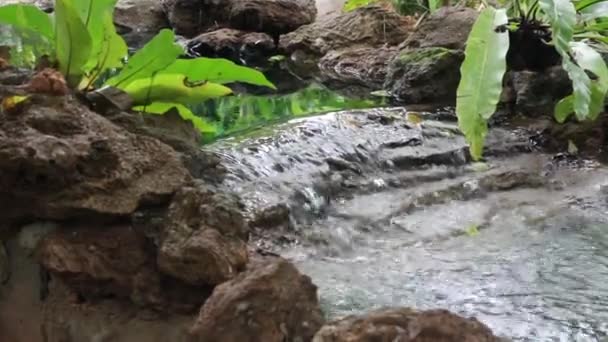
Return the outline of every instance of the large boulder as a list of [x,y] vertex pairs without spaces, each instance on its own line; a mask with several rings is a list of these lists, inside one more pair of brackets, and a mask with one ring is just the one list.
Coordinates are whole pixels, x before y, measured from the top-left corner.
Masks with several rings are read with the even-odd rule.
[[535,117],[553,114],[555,104],[561,99],[572,92],[572,82],[561,66],[555,66],[542,71],[530,71],[528,70],[508,72],[505,77],[506,88],[512,97],[502,100],[513,105],[513,109],[518,113],[530,117]]
[[313,22],[316,16],[315,0],[161,0],[171,26],[175,29],[177,33],[189,37],[194,37],[202,33],[211,31],[221,28],[233,28],[251,32],[262,32],[267,33],[275,37],[294,30],[303,25]]
[[191,330],[193,341],[256,342],[310,341],[313,336],[323,323],[323,316],[319,306],[316,287],[307,276],[301,274],[291,263],[279,258],[258,259],[248,266],[248,270],[230,281],[218,286],[202,308],[198,317]]
[[404,43],[400,45],[401,50],[390,64],[387,73],[387,77],[384,87],[397,102],[412,103],[434,103],[451,104],[455,102],[456,91],[460,78],[459,68],[464,58],[463,50],[470,31],[478,15],[477,11],[469,8],[449,7],[443,7],[431,15],[412,33]]
[[177,34],[189,37],[194,37],[201,33],[213,30],[221,27],[225,27],[228,19],[233,0],[160,0],[171,26]]
[[405,342],[497,342],[502,341],[495,336],[489,328],[475,319],[467,319],[444,310],[432,310],[419,312],[405,308],[380,309],[360,316],[351,316],[325,325],[315,336],[312,342],[392,342],[396,341]]
[[366,6],[350,12],[324,18],[309,25],[303,26],[293,32],[284,35],[280,37],[279,47],[282,52],[290,55],[300,51],[320,57],[333,50],[358,46],[377,47],[385,45],[391,46],[401,44],[406,38],[409,32],[407,21],[396,13],[379,6]]
[[293,31],[303,25],[312,23],[315,19],[317,13],[315,0],[239,0],[233,2],[230,12],[229,25],[234,28],[249,31],[267,33],[275,37]]
[[478,15],[478,11],[467,7],[443,7],[426,18],[420,25],[403,44],[402,47],[411,48],[441,47],[449,49],[463,50],[470,31]]
[[231,279],[244,269],[248,259],[246,243],[248,236],[248,227],[242,214],[243,210],[242,205],[237,198],[225,192],[219,191],[201,182],[196,182],[191,186],[183,187],[174,197],[169,209],[165,230],[162,234],[158,257],[158,265],[163,272],[192,285],[216,285]]
[[345,49],[328,52],[319,62],[319,67],[323,81],[333,86],[350,85],[359,85],[367,88],[376,89],[382,89],[387,73],[387,67],[390,62],[398,52],[397,47],[357,47],[359,48]]
[[[168,146],[153,138],[133,134],[118,126],[68,97],[51,97],[35,95],[14,111],[0,113],[0,205],[3,209],[0,221],[43,219],[65,219],[98,216],[122,216],[131,214],[141,203],[165,201],[190,177],[176,152]],[[0,92],[3,96],[10,96],[12,87],[1,87]]]
[[202,34],[191,40],[187,44],[188,53],[195,56],[225,58],[237,62],[249,64],[258,64],[267,61],[268,58],[276,53],[276,45],[272,37],[265,33],[249,32],[233,29],[226,28]]
[[51,232],[40,242],[38,256],[41,264],[52,274],[60,279],[72,289],[75,297],[85,300],[100,298],[112,298],[125,299],[143,307],[148,307],[158,310],[175,310],[190,312],[198,308],[209,294],[209,287],[201,287],[195,289],[185,284],[170,279],[159,272],[156,266],[155,247],[142,233],[128,225],[119,225],[108,227],[90,225],[64,228]]
[[399,52],[388,67],[387,78],[384,86],[397,101],[407,103],[440,103],[451,104],[455,102],[456,92],[460,78],[459,68],[464,58],[463,51],[453,50],[440,47],[429,47],[416,49],[405,49]]
[[150,39],[162,29],[168,27],[168,22],[161,3],[157,0],[119,0],[116,5],[114,13],[114,21],[118,30],[125,39],[128,45],[135,48],[142,46]]

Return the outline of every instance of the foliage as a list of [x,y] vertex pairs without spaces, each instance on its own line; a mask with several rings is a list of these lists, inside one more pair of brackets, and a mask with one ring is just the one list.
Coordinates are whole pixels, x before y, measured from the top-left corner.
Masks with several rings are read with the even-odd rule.
[[502,91],[502,81],[506,68],[506,58],[508,47],[508,35],[506,31],[501,32],[494,30],[495,27],[507,24],[506,10],[496,10],[490,7],[482,11],[474,25],[467,41],[465,53],[466,57],[461,67],[461,79],[457,94],[457,112],[460,128],[465,135],[470,146],[471,154],[475,159],[479,159],[482,153],[483,141],[487,132],[487,121],[494,112]]
[[[223,83],[242,82],[273,88],[275,87],[258,71],[237,65],[227,60],[203,58],[184,60],[178,58],[185,53],[183,48],[175,42],[173,31],[163,30],[142,48],[129,58],[126,42],[117,33],[113,21],[113,12],[117,0],[56,0],[54,15],[48,15],[34,6],[18,4],[0,7],[0,24],[10,25],[21,38],[20,52],[39,59],[46,54],[65,77],[69,85],[81,91],[88,91],[102,77],[110,73],[115,73],[103,85],[124,90],[133,98],[136,108],[156,114],[173,109],[177,110],[183,118],[190,120],[202,131],[208,128],[182,105],[191,104],[232,93]],[[48,43],[51,49],[36,49],[32,41]],[[32,35],[38,39],[32,40]]]
[[[461,81],[458,88],[457,112],[461,129],[470,145],[471,155],[476,159],[480,158],[487,127],[487,122],[494,112],[502,89],[502,79],[506,70],[504,54],[509,47],[508,30],[530,29],[540,31],[550,28],[551,43],[561,58],[562,66],[569,76],[572,82],[573,93],[560,101],[555,108],[555,117],[558,122],[564,122],[573,112],[578,120],[594,120],[603,109],[606,95],[608,91],[608,68],[599,51],[608,51],[607,24],[608,4],[605,0],[513,0],[504,4],[511,18],[506,25],[506,18],[503,14],[501,21],[488,24],[488,13],[500,12],[490,8],[485,9],[477,20],[467,42],[465,57],[461,71]],[[495,44],[500,38],[500,44]]]

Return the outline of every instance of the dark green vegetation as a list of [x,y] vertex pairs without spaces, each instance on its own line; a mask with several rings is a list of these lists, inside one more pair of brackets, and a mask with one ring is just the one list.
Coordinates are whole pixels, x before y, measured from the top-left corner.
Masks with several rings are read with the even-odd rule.
[[[191,120],[199,130],[205,131],[209,126],[185,107],[205,100],[230,94],[231,90],[223,84],[235,82],[242,82],[260,86],[274,87],[260,72],[220,59],[197,58],[193,59],[179,59],[185,50],[177,43],[171,30],[163,30],[132,56],[128,56],[126,42],[117,34],[113,21],[114,8],[117,0],[56,0],[54,13],[50,15],[31,5],[18,4],[0,7],[0,24],[10,24],[20,39],[20,48],[12,52],[13,58],[12,63],[35,64],[44,57],[48,57],[53,65],[63,74],[69,86],[81,92],[91,91],[100,82],[102,87],[111,86],[125,91],[132,97],[134,108],[143,112],[162,114],[175,107],[184,119]],[[110,73],[114,76],[102,82]]]
[[472,156],[477,159],[481,157],[484,139],[487,132],[487,121],[494,113],[502,91],[503,77],[507,69],[539,69],[560,63],[572,81],[573,92],[558,103],[555,108],[555,117],[558,122],[564,122],[573,112],[578,120],[595,120],[603,110],[605,98],[608,91],[608,69],[600,53],[607,50],[608,6],[604,0],[581,0],[577,1],[563,0],[516,0],[507,2],[504,9],[485,8],[481,13],[468,38],[464,62],[461,68],[461,79],[458,91],[457,106],[460,127],[470,144]]
[[442,4],[442,0],[348,0],[345,4],[344,10],[349,11],[357,8],[363,6],[369,5],[375,3],[390,2],[397,12],[405,15],[409,15],[426,11],[433,12],[439,8]]

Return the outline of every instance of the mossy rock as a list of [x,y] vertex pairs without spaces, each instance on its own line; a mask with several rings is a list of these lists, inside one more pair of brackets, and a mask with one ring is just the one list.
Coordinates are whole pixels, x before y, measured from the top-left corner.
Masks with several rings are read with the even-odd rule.
[[431,47],[427,48],[415,49],[411,49],[402,50],[399,54],[397,59],[400,64],[434,64],[442,59],[447,58],[452,58],[461,55],[460,51],[439,47]]

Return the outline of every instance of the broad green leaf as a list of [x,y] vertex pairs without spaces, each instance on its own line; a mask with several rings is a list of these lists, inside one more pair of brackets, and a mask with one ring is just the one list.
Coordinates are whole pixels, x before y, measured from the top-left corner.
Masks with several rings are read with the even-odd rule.
[[84,73],[84,67],[88,60],[91,53],[91,38],[84,23],[81,19],[77,11],[73,6],[73,0],[57,0],[55,4],[55,30],[56,34],[55,45],[55,49],[60,70],[64,75],[70,85],[77,85]]
[[127,56],[128,50],[127,46],[123,39],[117,33],[114,25],[113,18],[114,7],[117,0],[79,0],[74,2],[75,6],[79,13],[91,37],[92,41],[91,53],[90,58],[85,68],[89,74],[89,82],[92,82],[97,77],[102,74],[109,68],[118,68],[122,66],[122,59]]
[[573,3],[568,0],[540,0],[539,5],[543,12],[547,17],[551,25],[552,29],[553,42],[558,52],[563,53],[569,50],[569,45],[572,40],[574,29],[576,22],[576,11]]
[[608,1],[602,1],[591,5],[581,10],[580,11],[583,20],[587,21],[608,16]]
[[595,5],[599,3],[605,2],[607,0],[581,0],[579,1],[573,1],[576,11],[582,11],[591,6]]
[[265,86],[276,90],[274,85],[266,79],[263,73],[251,68],[237,65],[229,60],[223,59],[198,58],[194,59],[178,59],[161,72],[166,73],[173,74],[177,73],[185,75],[192,81],[207,81],[222,84],[236,82],[241,82],[254,85]]
[[181,104],[177,103],[172,103],[154,102],[145,106],[138,106],[133,108],[134,110],[143,112],[151,114],[158,114],[162,115],[167,113],[173,109],[177,110],[182,119],[192,122],[196,129],[202,133],[217,133],[217,128],[212,124],[207,122],[201,118],[192,113],[188,108]]
[[562,56],[562,66],[567,73],[572,81],[573,93],[573,109],[578,118],[586,118],[590,112],[590,104],[592,99],[591,80],[584,70],[571,59],[572,53],[570,42],[571,43],[573,39],[574,29],[576,22],[576,11],[573,3],[568,0],[540,0],[539,5],[543,11],[550,23],[552,28],[553,43],[557,51]]
[[30,30],[37,33],[51,41],[54,39],[54,33],[52,21],[48,14],[45,13],[33,5],[17,4],[13,4],[0,7],[0,24],[11,25],[18,29],[23,29]]
[[129,59],[128,63],[122,71],[117,75],[108,80],[105,85],[115,86],[121,89],[137,79],[148,78],[171,65],[183,51],[182,47],[175,43],[175,38],[173,32],[167,29],[163,29],[149,42]]
[[122,37],[116,33],[112,17],[110,13],[107,13],[105,19],[104,30],[101,44],[99,44],[97,49],[94,51],[85,68],[87,71],[87,86],[93,83],[109,69],[117,69],[123,66],[122,60],[128,55],[128,49],[127,45]]
[[344,11],[347,12],[357,9],[357,8],[365,6],[378,2],[378,0],[347,0],[343,8]]
[[[556,106],[555,111],[555,117],[558,122],[562,123],[574,112],[579,120],[596,119],[603,110],[605,97],[608,92],[608,68],[601,55],[590,46],[582,42],[573,42],[570,44],[572,53],[578,65],[574,67],[579,69],[584,73],[588,83],[589,100],[586,111],[582,113],[576,111],[576,87],[575,94],[562,99]],[[584,70],[589,71],[596,76],[596,80],[591,80]]]
[[442,1],[440,0],[428,0],[429,10],[429,12],[433,13],[434,12],[442,6]]
[[130,82],[127,86],[122,89],[132,97],[135,105],[143,105],[155,102],[190,104],[196,104],[212,98],[215,98],[231,94],[231,89],[222,85],[209,82],[202,82],[193,84],[188,80],[186,76],[179,74],[159,74],[151,78],[141,78]]
[[497,26],[507,24],[506,10],[497,10],[490,7],[482,11],[474,24],[468,39],[465,51],[465,59],[461,67],[461,78],[457,93],[457,103],[456,110],[460,128],[470,146],[471,156],[476,160],[481,158],[483,147],[483,142],[487,133],[487,121],[494,113],[502,91],[502,82],[506,67],[506,56],[509,46],[509,40],[508,33],[495,30]]

